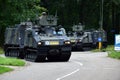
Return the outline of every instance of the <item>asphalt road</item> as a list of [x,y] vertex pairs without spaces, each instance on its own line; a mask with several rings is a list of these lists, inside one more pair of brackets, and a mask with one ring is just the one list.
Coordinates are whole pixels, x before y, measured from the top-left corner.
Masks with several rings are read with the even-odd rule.
[[45,62],[41,63],[27,62],[27,66],[15,69],[14,71],[0,75],[0,80],[120,80],[120,60],[112,59],[107,57],[107,53],[105,52],[94,53],[90,52],[72,52],[72,55],[69,62]]

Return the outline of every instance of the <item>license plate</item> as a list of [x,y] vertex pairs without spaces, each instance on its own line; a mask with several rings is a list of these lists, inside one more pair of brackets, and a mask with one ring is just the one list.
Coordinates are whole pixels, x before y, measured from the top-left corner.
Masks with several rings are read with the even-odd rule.
[[50,41],[50,45],[59,45],[59,42],[57,41]]

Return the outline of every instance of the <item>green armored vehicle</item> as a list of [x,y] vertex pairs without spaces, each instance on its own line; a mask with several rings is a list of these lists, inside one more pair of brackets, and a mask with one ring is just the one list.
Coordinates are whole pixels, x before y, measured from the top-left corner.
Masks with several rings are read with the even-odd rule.
[[76,48],[77,41],[77,37],[75,33],[76,32],[70,31],[67,33],[67,36],[70,38],[72,49],[73,50],[77,49]]
[[25,60],[34,61],[43,61],[47,60],[52,61],[68,61],[70,59],[71,53],[71,48],[70,39],[66,36],[66,32],[64,28],[60,27],[57,26],[57,17],[55,16],[50,15],[46,15],[46,13],[42,13],[44,14],[38,18],[35,24],[34,24],[30,22],[25,22],[18,25],[14,28],[7,28],[5,34],[5,43],[4,45],[5,55],[9,57],[13,57],[24,58]]
[[70,35],[72,36],[68,35],[69,39],[70,37],[71,43],[72,43],[73,38],[74,40],[74,44],[72,44],[72,45],[72,49],[80,50],[84,50],[86,48],[97,48],[98,46],[98,41],[99,43],[98,39],[101,38],[102,46],[103,47],[107,47],[107,35],[105,31],[103,30],[84,30],[84,26],[80,24],[76,25],[74,25],[73,28],[73,32],[70,33],[75,35]]

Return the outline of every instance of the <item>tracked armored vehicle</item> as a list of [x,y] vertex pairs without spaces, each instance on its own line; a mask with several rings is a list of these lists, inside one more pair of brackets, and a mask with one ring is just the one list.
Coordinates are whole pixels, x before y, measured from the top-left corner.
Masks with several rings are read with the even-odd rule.
[[75,33],[76,32],[69,31],[67,34],[68,37],[70,38],[72,50],[75,50],[76,48],[77,41],[77,37]]
[[4,45],[5,55],[9,57],[13,57],[24,58],[25,60],[36,61],[43,61],[47,60],[52,61],[68,61],[71,55],[71,47],[70,40],[66,35],[65,29],[57,26],[57,17],[55,16],[43,14],[42,16],[37,19],[35,24],[34,24],[30,22],[25,22],[21,24],[14,28],[7,28],[5,34],[5,43]]
[[84,30],[84,26],[80,24],[79,25],[75,25],[73,26],[73,30],[72,34],[75,34],[71,36],[68,37],[71,39],[71,44],[74,37],[74,41],[75,41],[73,45],[72,43],[72,48],[75,49],[80,50],[84,50],[84,48],[97,48],[98,46],[98,41],[99,43],[98,39],[101,38],[102,46],[102,47],[106,48],[104,47],[107,47],[107,35],[105,31],[103,30]]
[[[102,48],[106,48],[107,46],[107,35],[106,31],[102,30],[93,30],[92,33],[93,43],[93,47],[96,48],[98,47],[98,43],[101,42],[102,42]],[[99,38],[101,38],[101,41],[99,41]]]

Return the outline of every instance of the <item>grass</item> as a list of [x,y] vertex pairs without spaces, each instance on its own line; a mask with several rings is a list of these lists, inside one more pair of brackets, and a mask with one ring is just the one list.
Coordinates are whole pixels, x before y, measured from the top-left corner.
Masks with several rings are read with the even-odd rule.
[[[0,57],[0,74],[2,74],[6,72],[12,71],[14,69],[10,68],[9,67],[10,66],[24,66],[25,64],[25,62],[19,59],[13,58],[8,58]],[[7,66],[8,66],[8,67],[4,67]]]
[[100,50],[98,49],[91,50],[94,52],[96,52],[107,51],[108,53],[108,57],[119,59],[120,59],[120,52],[114,50],[114,45],[108,45],[107,48],[104,48]]
[[120,52],[114,51],[110,51],[112,52],[108,52],[108,56],[112,58],[120,59]]
[[24,66],[25,64],[25,62],[19,59],[13,58],[6,58],[0,57],[0,65],[15,66]]
[[106,49],[104,50],[109,51],[114,51],[114,45],[108,45]]
[[[0,74],[2,74],[6,72],[13,71],[13,69],[11,68],[9,68],[9,66],[24,66],[25,64],[25,62],[19,59],[14,58],[10,58],[0,57]],[[4,52],[4,51],[1,47],[0,49],[0,54],[3,54]],[[8,67],[4,67],[7,66],[8,66]]]
[[2,74],[6,72],[7,72],[14,70],[8,67],[6,67],[0,66],[0,74]]
[[91,50],[94,52],[100,52],[103,51],[101,52],[110,51],[114,51],[114,46],[112,45],[108,45],[107,48],[102,48],[101,50],[97,49]]
[[0,47],[0,54],[3,54],[4,52],[3,48]]

